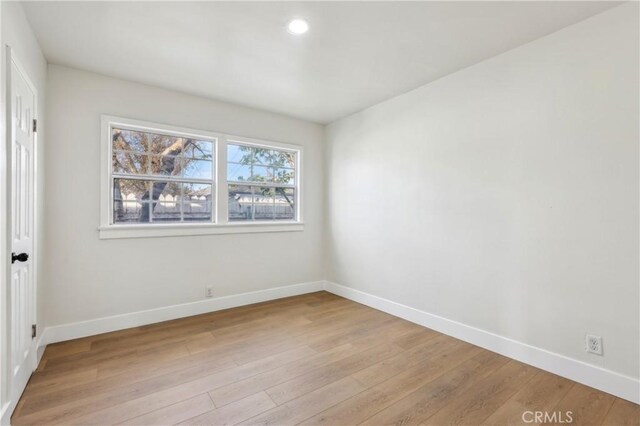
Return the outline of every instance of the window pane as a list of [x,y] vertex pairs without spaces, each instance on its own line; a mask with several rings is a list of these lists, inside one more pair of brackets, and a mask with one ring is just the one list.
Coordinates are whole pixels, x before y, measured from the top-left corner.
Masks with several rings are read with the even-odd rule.
[[202,159],[206,159],[211,160],[213,157],[213,143],[210,141],[191,141],[185,148],[183,157],[187,158]]
[[254,163],[262,165],[273,165],[274,159],[277,155],[277,151],[269,149],[263,148],[255,148],[254,153]]
[[212,162],[209,160],[202,160],[190,159],[186,158],[182,160],[183,164],[182,175],[187,178],[198,179],[212,179]]
[[112,131],[112,144],[113,150],[122,150],[140,152],[148,152],[149,142],[146,133],[137,131],[113,128]]
[[152,154],[167,155],[172,155],[176,156],[181,154],[183,150],[189,142],[191,140],[187,138],[165,135],[148,133],[149,136],[152,142],[151,145],[151,150]]
[[246,181],[250,180],[251,174],[251,166],[242,164],[232,163],[227,164],[227,181]]
[[294,152],[284,151],[275,151],[272,160],[272,165],[278,167],[295,168],[295,159],[296,155]]
[[143,155],[130,152],[120,151],[114,151],[112,156],[113,162],[113,171],[116,173],[139,174],[147,174],[149,171],[149,158],[147,155]]
[[228,192],[229,196],[228,203],[228,221],[244,221],[253,219],[253,202],[252,189],[250,186],[240,185],[228,185]]
[[274,211],[275,209],[274,218],[276,220],[295,220],[295,190],[292,188],[275,188],[275,204]]
[[276,168],[274,172],[274,181],[278,183],[290,185],[295,185],[295,169],[280,168]]
[[253,161],[253,151],[251,147],[244,146],[232,144],[227,144],[227,161],[230,162],[246,164],[251,164]]
[[213,194],[212,189],[212,185],[206,184],[184,183],[183,188],[182,205],[184,221],[211,221],[212,213],[212,200]]
[[181,184],[173,182],[151,182],[153,201],[152,206],[152,222],[180,222],[181,220],[180,202],[181,192]]
[[229,199],[228,203],[229,213],[228,221],[248,221],[295,220],[295,191],[293,188],[273,187],[266,187],[242,185],[229,185]]
[[296,154],[292,152],[268,148],[241,146],[243,145],[228,144],[228,152],[227,177],[229,181],[266,182],[275,182],[290,185],[295,185],[295,168]]
[[254,157],[254,164],[278,167],[295,168],[295,153],[287,151],[273,149],[259,148],[255,148]]
[[273,168],[259,165],[254,165],[253,168],[251,178],[250,180],[254,182],[273,182],[273,176],[274,172]]
[[180,174],[181,170],[181,161],[180,157],[169,155],[161,156],[163,155],[151,155],[150,173],[151,175],[166,176],[176,176]]
[[148,218],[149,209],[148,198],[149,194],[150,182],[146,181],[129,179],[114,179],[113,197],[114,201],[114,222],[118,223],[139,222],[144,210]]

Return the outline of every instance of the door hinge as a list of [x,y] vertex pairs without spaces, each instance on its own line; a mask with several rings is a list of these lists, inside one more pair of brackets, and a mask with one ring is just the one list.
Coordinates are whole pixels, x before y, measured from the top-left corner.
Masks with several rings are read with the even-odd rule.
[[33,119],[33,132],[37,132],[37,120],[35,119]]
[[36,337],[37,333],[37,328],[36,324],[32,324],[32,339]]

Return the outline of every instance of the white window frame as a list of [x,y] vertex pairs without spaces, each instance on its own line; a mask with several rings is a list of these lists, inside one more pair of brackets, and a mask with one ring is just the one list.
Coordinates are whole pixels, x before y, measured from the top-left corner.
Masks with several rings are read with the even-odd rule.
[[[158,237],[242,233],[303,231],[302,209],[303,185],[301,166],[303,151],[301,146],[277,142],[267,141],[208,131],[198,130],[107,115],[102,115],[101,120],[101,217],[99,229],[99,239]],[[213,163],[214,171],[213,181],[214,199],[211,222],[183,223],[113,224],[112,157],[112,146],[111,135],[113,127],[171,135],[192,137],[213,142],[214,159]],[[228,143],[289,151],[296,153],[295,175],[296,219],[292,221],[262,221],[228,222],[227,146]],[[246,185],[260,186],[260,183],[254,184],[247,181]]]

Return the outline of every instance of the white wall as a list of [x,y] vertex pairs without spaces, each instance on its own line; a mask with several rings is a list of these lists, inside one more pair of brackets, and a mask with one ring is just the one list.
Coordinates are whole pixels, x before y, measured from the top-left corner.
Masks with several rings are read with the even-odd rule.
[[[47,230],[44,298],[47,302],[46,311],[47,326],[51,326],[194,301],[204,299],[205,286],[213,284],[215,296],[224,296],[290,284],[321,280],[323,275],[322,216],[323,212],[322,157],[323,126],[279,115],[187,95],[171,91],[50,64],[48,75],[48,142],[51,147],[46,154],[46,226]],[[304,149],[304,231],[298,232],[104,240],[98,238],[100,206],[100,114],[107,114],[179,126],[302,145]]]
[[[331,124],[327,130],[326,166],[328,278],[337,283],[636,378],[639,374],[639,264],[638,3],[626,4]],[[585,353],[584,342],[586,332],[603,336],[605,357]]]

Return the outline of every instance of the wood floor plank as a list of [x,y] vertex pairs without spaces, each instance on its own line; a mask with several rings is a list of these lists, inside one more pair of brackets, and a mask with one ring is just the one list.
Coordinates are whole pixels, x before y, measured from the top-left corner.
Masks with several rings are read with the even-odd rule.
[[340,402],[358,393],[364,389],[362,386],[350,377],[346,377],[297,398],[277,407],[267,411],[240,424],[243,425],[295,425],[299,423],[303,420]]
[[430,425],[477,425],[481,423],[492,414],[508,399],[531,380],[538,370],[533,367],[511,360],[492,374],[482,380],[473,388],[461,394],[451,403],[426,420],[423,424]]
[[[182,358],[159,362],[151,360],[134,374],[127,373],[127,377],[134,377],[138,376],[142,378],[154,376],[192,367],[203,364],[210,365],[217,362],[224,362],[228,364],[232,360],[230,356],[231,350],[219,350],[218,346],[213,347],[217,349],[206,351],[199,351]],[[101,364],[99,368],[99,377],[111,377],[116,372]],[[207,370],[203,368],[203,372]]]
[[30,385],[43,384],[47,382],[54,381],[65,377],[69,377],[75,374],[80,374],[87,371],[95,371],[97,377],[97,372],[98,368],[96,364],[73,370],[74,371],[62,370],[57,370],[47,371],[36,369],[32,375],[29,382]]
[[396,424],[408,425],[425,424],[521,424],[522,409],[573,412],[573,424],[638,425],[639,406],[517,362],[390,315],[325,292],[318,292],[122,330],[50,345],[29,382],[12,416],[13,425],[96,425],[127,424],[141,425],[196,424],[219,425],[240,423],[283,425],[303,423],[343,426],[360,423],[371,425]]
[[[79,354],[78,359],[89,358],[98,356],[107,357],[111,354],[125,351],[149,349],[155,347],[183,341],[185,338],[210,331],[210,325],[206,324],[192,324],[183,326],[176,325],[170,329],[162,329],[145,332],[138,330],[119,337],[100,340],[92,342],[90,353],[86,354]],[[77,361],[68,357],[66,361]]]
[[234,425],[265,412],[270,409],[276,407],[276,405],[265,392],[260,392],[248,396],[240,400],[222,407],[192,418],[186,421],[181,423],[181,425]]
[[[319,338],[318,334],[325,335],[334,333],[329,324],[322,324],[321,328],[303,326],[295,329],[290,329],[284,333],[271,336],[271,341],[265,342],[264,346],[301,345],[307,346],[319,351],[314,344]],[[251,348],[246,348],[232,355],[233,359],[239,364],[243,364],[258,359],[263,356],[260,352],[263,350],[263,345],[257,346],[255,345]],[[341,325],[350,326],[351,318],[342,318],[340,323],[334,324],[336,330],[342,330]],[[382,324],[382,322],[370,317],[371,324]],[[335,346],[330,346],[323,349],[325,350]],[[266,336],[261,336],[258,340]]]
[[90,350],[91,346],[91,341],[87,339],[79,339],[72,342],[67,342],[56,344],[49,345],[47,346],[43,355],[43,359],[47,360],[78,353],[86,352]]
[[601,392],[589,387],[576,383],[562,400],[554,407],[553,412],[564,413],[571,411],[571,416],[575,424],[586,425],[599,425],[603,423],[614,403],[616,398],[608,394]]
[[51,392],[58,392],[67,388],[95,381],[98,376],[98,368],[91,368],[89,369],[84,369],[77,372],[73,372],[68,374],[55,376],[48,380],[40,380],[30,384],[28,397],[33,398],[39,395]]
[[[209,396],[203,390],[202,382],[199,381],[194,383],[190,382],[168,389],[154,393],[94,411],[89,410],[86,414],[78,416],[70,415],[63,421],[55,422],[61,424],[88,425],[102,426],[100,425],[111,425],[131,421],[136,418],[144,418],[144,416],[153,416],[155,412],[160,411],[168,407],[184,403],[189,400],[198,396]],[[189,417],[185,417],[175,422],[179,422],[188,419]],[[200,413],[193,413],[190,417],[198,414]],[[156,424],[166,424],[161,422]],[[211,408],[215,407],[213,404]]]
[[366,387],[370,387],[386,380],[416,365],[432,359],[440,353],[452,348],[461,343],[447,336],[442,336],[428,340],[422,344],[400,353],[383,361],[361,370],[353,374],[354,378]]
[[122,373],[139,370],[142,367],[151,363],[163,363],[177,359],[185,358],[191,354],[184,344],[172,344],[165,347],[142,351],[133,355],[102,363],[98,369],[98,377],[106,377]]
[[[354,322],[352,326],[345,327],[342,332],[329,336],[325,336],[318,339],[314,342],[307,342],[309,346],[319,351],[322,351],[351,341],[356,338],[365,337],[383,331],[380,326],[385,325],[389,325],[398,329],[398,333],[404,333],[415,329],[416,325],[403,321],[399,321],[395,318],[376,314],[375,317],[369,320],[358,322]],[[302,337],[306,339],[307,335]],[[375,321],[378,325],[374,324]]]
[[343,359],[333,362],[281,384],[270,388],[266,390],[267,394],[279,405],[303,395],[347,376],[353,373],[394,355],[398,354],[401,350],[398,346],[387,344],[382,344],[367,351],[358,353]]
[[173,404],[144,415],[136,417],[127,421],[120,423],[120,425],[137,426],[159,425],[163,424],[170,425],[176,424],[188,419],[209,411],[215,409],[214,404],[207,394],[202,394],[192,398]]
[[487,419],[485,420],[484,424],[491,425],[517,425],[526,424],[526,421],[530,420],[530,416],[523,418],[523,413],[539,411],[544,412],[552,412],[554,408],[573,386],[573,382],[561,377],[540,370],[537,375],[523,388],[518,392]]
[[184,345],[185,345],[189,353],[192,354],[209,350],[212,346],[216,344],[215,339],[213,335],[210,331],[206,331],[208,332],[199,333],[195,335],[187,337],[184,341]]
[[305,425],[345,425],[358,424],[439,376],[448,370],[452,369],[466,360],[478,353],[480,349],[466,343],[452,339],[451,345],[429,358],[425,358],[422,362],[416,364],[391,378],[368,389],[359,382],[366,390],[353,397],[322,412],[304,421]]
[[477,384],[478,381],[490,374],[507,363],[509,359],[494,353],[484,351],[475,356],[424,385],[410,394],[385,408],[360,424],[369,425],[419,425],[447,405],[455,401],[457,397]]
[[109,352],[95,351],[90,351],[63,357],[48,360],[46,367],[43,371],[48,372],[56,370],[62,370],[72,372],[86,367],[90,367],[99,363],[103,368],[110,364],[115,365],[132,361],[137,363],[146,356],[155,358],[159,354],[170,356],[176,355],[176,352],[181,352],[177,356],[188,354],[187,348],[178,341],[174,341],[166,342],[162,341],[152,345],[144,347],[130,348],[122,348],[121,350]]
[[308,372],[322,367],[330,363],[352,355],[367,349],[350,344],[346,344],[333,349],[317,354],[311,357],[288,364],[274,370],[268,371],[215,389],[209,392],[210,396],[218,408],[251,395],[258,390],[265,390],[292,379]]
[[631,402],[617,398],[610,409],[602,424],[605,426],[640,426],[640,406]]
[[314,312],[304,315],[306,319],[313,321],[324,319],[337,315],[343,314],[347,312],[355,313],[356,312],[363,312],[369,309],[363,305],[355,305],[351,302],[345,299],[339,299],[336,301],[334,301],[332,305],[328,306],[323,306],[322,309],[318,309]]
[[442,334],[430,329],[419,327],[413,331],[403,336],[397,337],[394,341],[395,344],[406,350],[410,349],[434,338],[442,335]]

